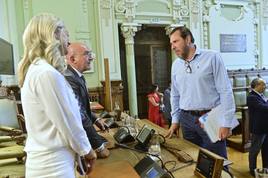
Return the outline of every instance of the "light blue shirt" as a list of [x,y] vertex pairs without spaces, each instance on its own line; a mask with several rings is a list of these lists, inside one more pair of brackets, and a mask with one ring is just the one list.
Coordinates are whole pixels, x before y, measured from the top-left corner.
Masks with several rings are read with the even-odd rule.
[[227,72],[222,59],[219,53],[215,51],[211,50],[205,50],[196,48],[195,54],[189,64],[192,71],[191,73],[187,73],[186,68],[187,68],[186,61],[180,58],[175,60],[172,65],[171,78],[172,82],[171,89],[172,123],[178,123],[180,118],[179,117],[180,109],[187,110],[206,110],[211,109],[215,107],[220,104],[222,104],[225,119],[223,123],[222,127],[231,127],[235,112],[235,104],[230,81],[228,77]]

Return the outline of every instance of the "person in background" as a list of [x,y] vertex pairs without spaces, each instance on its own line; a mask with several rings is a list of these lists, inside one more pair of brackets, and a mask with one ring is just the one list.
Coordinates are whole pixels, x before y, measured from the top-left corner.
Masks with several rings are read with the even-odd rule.
[[163,113],[165,118],[169,125],[170,128],[172,119],[171,113],[171,109],[170,98],[171,86],[171,82],[169,82],[169,84],[168,88],[165,89],[163,96],[163,102],[164,108]]
[[148,99],[149,108],[148,109],[148,119],[152,122],[162,127],[166,126],[165,125],[164,119],[162,113],[160,113],[160,107],[162,103],[163,94],[158,91],[158,85],[154,84],[152,84],[150,93],[147,95]]
[[92,169],[96,159],[96,155],[89,142],[86,134],[83,128],[78,103],[73,93],[72,89],[61,73],[65,67],[65,61],[64,57],[67,53],[67,48],[69,40],[69,35],[64,25],[63,21],[51,14],[40,14],[32,18],[28,24],[24,32],[23,37],[24,55],[18,66],[19,85],[21,88],[21,100],[25,118],[27,133],[28,134],[25,147],[27,154],[26,165],[26,171],[25,176],[28,178],[47,177],[68,178],[75,178],[74,163],[76,153],[80,156],[84,156],[89,173]]
[[82,43],[77,42],[75,43],[71,43],[68,47],[68,53],[66,57],[68,65],[66,70],[64,72],[64,76],[71,86],[78,100],[80,106],[80,110],[83,124],[83,126],[87,134],[89,140],[93,148],[96,152],[98,158],[105,158],[109,156],[109,150],[105,146],[107,140],[103,137],[98,134],[94,128],[93,123],[95,123],[101,130],[105,130],[105,123],[93,113],[90,108],[90,104],[88,92],[84,77],[83,77],[82,73],[87,70],[90,70],[92,66],[92,62],[94,59],[94,54],[86,45]]
[[[179,123],[182,130],[183,137],[191,142],[207,149],[223,157],[227,158],[226,139],[230,134],[235,112],[235,105],[232,90],[225,66],[219,53],[212,50],[199,49],[194,43],[194,38],[190,30],[186,26],[181,26],[173,29],[170,34],[170,42],[172,49],[178,57],[172,64],[171,77],[171,92],[172,124],[167,135],[166,136],[170,138],[177,129]],[[218,105],[221,105],[223,109],[224,119],[218,133],[219,141],[212,143],[208,136],[198,121],[199,117],[208,112]]]
[[265,98],[263,94],[266,88],[266,84],[264,80],[260,78],[256,78],[251,82],[251,86],[252,90],[247,97],[247,102],[249,113],[249,125],[250,133],[252,134],[251,141],[251,146],[249,152],[249,166],[250,172],[254,177],[254,170],[256,167],[257,157],[261,149],[262,160],[262,164],[263,168],[268,168],[268,105],[267,98]]

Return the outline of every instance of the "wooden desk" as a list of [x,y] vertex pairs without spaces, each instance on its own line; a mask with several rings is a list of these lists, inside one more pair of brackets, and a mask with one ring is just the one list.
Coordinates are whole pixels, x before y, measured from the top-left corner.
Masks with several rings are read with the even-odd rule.
[[[119,161],[127,161],[130,165],[134,167],[145,155],[146,154],[136,152],[128,149],[120,148],[117,147],[110,150],[111,155],[108,158],[104,159],[98,159],[96,163],[96,168],[97,170],[102,167],[106,164],[112,164]],[[177,170],[173,172],[174,177],[179,178],[181,177],[186,178],[192,178],[197,177],[194,175],[194,171],[196,166],[194,163],[188,166],[187,165],[186,163],[179,162],[175,157],[166,150],[162,148],[161,151],[161,155],[163,162],[170,161],[176,161],[176,166]],[[186,152],[188,154],[192,156],[195,161],[197,160],[198,153],[199,151],[199,147],[181,138],[171,138],[173,139],[168,139],[165,141],[169,144],[176,145],[176,148]],[[146,119],[138,121],[139,128],[140,127],[145,124],[149,126],[154,128],[157,132],[163,135],[167,134],[167,130],[158,126],[157,126]],[[108,133],[103,134],[105,137],[105,134],[109,141],[114,142],[112,136],[115,132],[115,130],[112,130]],[[92,176],[88,176],[88,178],[100,178],[93,175],[95,174],[90,175]],[[126,178],[132,178],[131,175],[127,174],[123,177]],[[166,167],[166,168],[170,169],[172,165]],[[123,166],[121,170],[125,169]],[[224,175],[223,177],[229,177],[225,175]],[[112,177],[116,178],[116,176]]]
[[126,176],[127,174],[127,177],[136,178],[140,178],[140,177],[135,170],[129,163],[128,161],[116,161],[112,163],[110,163],[100,164],[94,168],[94,169],[90,175],[89,174],[88,178],[126,178]]

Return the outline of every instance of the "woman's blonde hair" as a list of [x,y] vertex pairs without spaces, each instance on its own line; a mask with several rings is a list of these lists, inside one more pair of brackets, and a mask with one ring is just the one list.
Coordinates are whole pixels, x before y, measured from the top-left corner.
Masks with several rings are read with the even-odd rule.
[[23,37],[24,52],[23,57],[19,64],[18,71],[18,78],[19,86],[22,87],[24,83],[25,77],[27,73],[29,66],[38,61],[34,59],[40,58],[45,60],[54,67],[61,72],[65,67],[65,61],[60,50],[62,46],[60,41],[56,38],[55,34],[64,27],[63,22],[58,18],[51,14],[41,14],[36,16],[31,19],[26,28],[24,32]]

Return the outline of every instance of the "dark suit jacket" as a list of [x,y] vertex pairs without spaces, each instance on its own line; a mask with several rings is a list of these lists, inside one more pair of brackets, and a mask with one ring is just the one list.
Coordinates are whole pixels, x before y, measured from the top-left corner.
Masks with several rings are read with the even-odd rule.
[[248,96],[247,99],[247,103],[249,111],[249,120],[250,132],[255,134],[259,134],[268,133],[268,102],[264,101],[261,96],[256,93],[255,91],[251,91]]
[[167,120],[168,120],[169,124],[170,124],[172,120],[171,111],[170,95],[171,89],[169,86],[164,92],[163,101],[164,107],[165,105],[164,111],[164,115]]
[[70,66],[68,64],[67,69],[64,73],[64,75],[67,80],[71,86],[81,106],[80,105],[81,109],[82,120],[84,120],[89,117],[93,123],[95,122],[97,118],[95,114],[91,112],[90,105],[89,97],[87,87],[86,87],[84,82],[79,76],[75,70]]
[[107,140],[98,134],[95,129],[93,125],[97,118],[95,114],[91,112],[90,105],[89,97],[88,93],[87,88],[82,78],[80,78],[78,74],[72,67],[68,65],[67,69],[63,73],[66,79],[69,83],[71,86],[78,101],[80,108],[81,115],[83,126],[87,134],[89,140],[94,150],[95,149],[99,148],[104,142],[107,142]]

